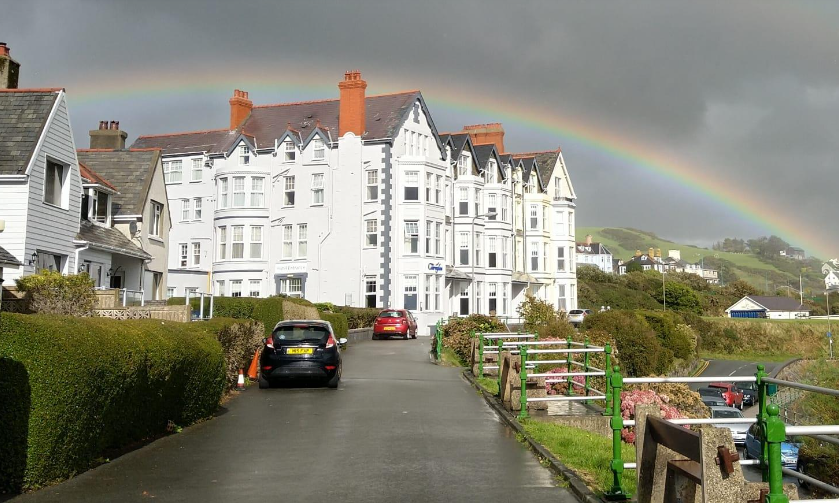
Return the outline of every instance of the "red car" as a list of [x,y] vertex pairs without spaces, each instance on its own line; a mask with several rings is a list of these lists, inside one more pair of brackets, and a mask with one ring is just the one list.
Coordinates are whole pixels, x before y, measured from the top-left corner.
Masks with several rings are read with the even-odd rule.
[[385,338],[389,338],[394,335],[402,335],[405,339],[412,338],[416,339],[417,324],[415,319],[409,311],[402,309],[385,309],[380,312],[374,321],[372,338],[375,340]]
[[722,395],[725,400],[727,405],[731,407],[735,407],[742,410],[744,406],[744,394],[742,390],[738,389],[734,383],[716,382],[708,385],[713,388],[719,388],[723,391]]

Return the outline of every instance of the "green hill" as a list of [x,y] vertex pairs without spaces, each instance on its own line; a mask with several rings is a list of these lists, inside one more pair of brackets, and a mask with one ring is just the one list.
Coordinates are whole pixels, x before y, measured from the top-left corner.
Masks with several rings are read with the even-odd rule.
[[614,258],[629,259],[639,250],[646,253],[650,247],[661,250],[663,256],[667,256],[669,250],[679,250],[684,261],[696,263],[704,259],[704,267],[720,270],[723,283],[728,283],[736,279],[742,279],[762,290],[772,291],[788,285],[798,290],[799,273],[803,273],[805,295],[818,293],[825,287],[820,271],[821,263],[817,260],[797,261],[780,257],[770,261],[749,253],[730,253],[689,245],[680,244],[660,237],[650,232],[629,228],[577,227],[576,241],[584,241],[586,235],[591,234],[594,242],[603,243],[612,253]]

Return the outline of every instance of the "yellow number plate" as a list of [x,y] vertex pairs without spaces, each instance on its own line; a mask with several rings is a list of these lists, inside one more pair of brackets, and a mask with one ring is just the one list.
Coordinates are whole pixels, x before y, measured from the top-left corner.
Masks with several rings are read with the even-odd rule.
[[396,328],[391,326],[387,326],[383,328],[383,330],[388,331],[394,331],[395,329]]
[[286,350],[286,354],[312,354],[313,352],[313,348],[289,348]]

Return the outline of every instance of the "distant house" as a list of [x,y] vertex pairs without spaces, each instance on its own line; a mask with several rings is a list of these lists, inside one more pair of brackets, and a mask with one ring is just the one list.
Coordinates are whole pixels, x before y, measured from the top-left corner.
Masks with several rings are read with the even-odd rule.
[[743,297],[725,311],[727,316],[731,318],[760,318],[790,320],[806,318],[810,317],[810,311],[795,298],[788,297],[766,296],[756,296],[752,295]]
[[794,247],[790,247],[780,251],[780,255],[791,259],[798,260],[806,260],[806,254],[804,250],[800,248]]
[[830,271],[825,278],[825,289],[828,290],[835,289],[839,289],[839,271]]
[[592,242],[592,235],[587,235],[584,243],[576,242],[576,263],[578,266],[583,265],[594,265],[604,272],[609,273],[613,273],[613,260],[612,253],[602,243]]
[[635,263],[639,263],[643,271],[652,270],[660,272],[665,271],[665,265],[653,255],[649,254],[636,254],[635,256],[628,260],[618,263],[616,272],[621,275],[626,274],[628,265]]

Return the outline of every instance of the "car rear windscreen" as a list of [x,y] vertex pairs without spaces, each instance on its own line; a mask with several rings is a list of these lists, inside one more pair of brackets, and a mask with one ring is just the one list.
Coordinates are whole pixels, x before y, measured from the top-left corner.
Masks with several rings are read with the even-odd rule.
[[717,388],[700,388],[698,391],[701,397],[702,396],[720,396],[721,394],[721,390]]
[[573,310],[569,311],[569,314],[583,314],[583,311],[581,310]]
[[323,340],[327,338],[329,334],[329,330],[325,326],[319,325],[285,325],[276,328],[273,334],[275,340],[298,341],[310,340],[315,341]]
[[713,413],[714,418],[739,418],[743,416],[738,412],[740,411],[732,410],[730,411],[726,410],[714,410]]
[[381,318],[399,318],[403,317],[402,313],[398,311],[385,311],[379,314],[380,319]]

